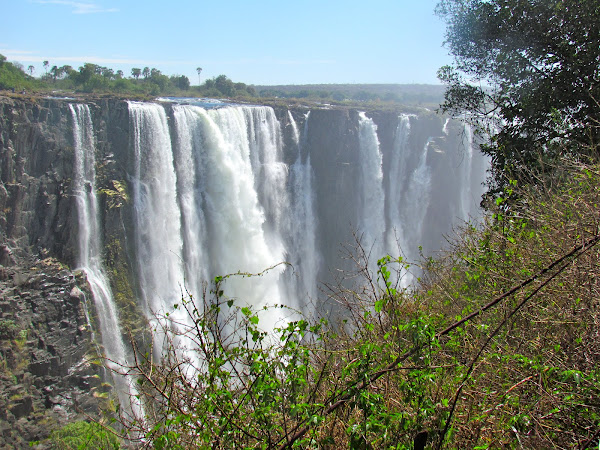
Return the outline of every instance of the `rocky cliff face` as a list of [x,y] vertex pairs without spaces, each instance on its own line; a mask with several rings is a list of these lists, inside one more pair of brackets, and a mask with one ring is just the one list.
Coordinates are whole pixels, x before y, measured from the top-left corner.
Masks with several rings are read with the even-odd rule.
[[105,374],[98,363],[98,350],[94,344],[94,338],[86,316],[87,304],[86,294],[80,286],[86,286],[81,274],[71,272],[54,259],[14,258],[11,265],[0,268],[0,448],[26,448],[29,442],[45,439],[51,431],[70,421],[85,418],[84,414],[94,415],[98,412],[99,402],[110,390],[110,386],[102,382]]
[[[73,272],[77,238],[76,216],[70,190],[73,166],[73,140],[68,103],[55,100],[14,100],[0,97],[0,447],[27,447],[29,442],[46,438],[51,431],[70,421],[98,412],[99,404],[111,387],[103,382],[107,379],[97,356],[102,353],[92,329],[94,313],[86,280],[80,272]],[[104,105],[95,109],[99,115],[110,110]],[[110,122],[110,117],[102,116],[101,123]],[[109,126],[104,126],[102,133],[106,137]]]
[[[68,99],[14,99],[0,97],[0,445],[45,438],[50,430],[84,412],[95,412],[108,387],[101,366],[89,363],[90,358],[102,352],[94,318],[95,313],[88,284],[83,275],[74,271],[77,255],[78,220],[72,185],[74,158],[73,124]],[[309,109],[276,107],[275,112],[282,131],[282,161],[289,167],[298,159],[310,158],[314,173],[313,191],[318,225],[316,232],[317,246],[323,256],[320,278],[326,281],[331,268],[345,268],[339,257],[340,245],[352,241],[352,227],[360,223],[355,200],[361,196],[360,176],[359,112],[352,110]],[[133,139],[127,102],[111,99],[86,99],[92,116],[95,137],[96,183],[100,205],[104,264],[118,308],[123,333],[130,331],[144,345],[146,321],[138,303],[140,288],[135,274],[138,269],[132,187],[135,162],[131,143]],[[401,165],[396,159],[402,131],[398,113],[373,112],[367,114],[376,126],[383,166],[383,189],[386,193],[399,185],[405,198],[419,198],[419,189],[435,194],[425,201],[410,206],[422,216],[423,236],[438,236],[413,245],[424,244],[426,252],[436,249],[455,218],[465,211],[465,201],[452,192],[464,189],[465,182],[461,159],[468,156],[461,148],[459,124],[451,124],[454,132],[449,133],[441,118],[431,114],[403,117],[410,128]],[[382,219],[388,225],[399,219],[388,212]],[[165,105],[171,128],[174,120],[172,106]],[[296,130],[303,145],[296,145]],[[415,234],[405,230],[409,238],[416,239]],[[427,162],[426,172],[418,172]]]
[[3,213],[0,219],[2,232],[9,245],[16,249],[34,248],[37,253],[57,255],[60,259],[69,261],[73,259],[71,219],[71,203],[69,197],[69,184],[72,168],[72,151],[68,132],[70,128],[64,104],[47,101],[17,101],[4,99],[0,104],[0,207]]

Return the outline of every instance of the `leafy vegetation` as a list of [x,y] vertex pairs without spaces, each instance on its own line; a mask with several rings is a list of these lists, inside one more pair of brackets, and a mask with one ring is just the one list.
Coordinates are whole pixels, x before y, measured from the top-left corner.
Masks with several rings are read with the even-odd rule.
[[20,90],[22,89],[31,88],[33,85],[31,78],[26,75],[19,67],[12,63],[6,62],[6,57],[0,54],[0,89],[11,89],[15,88]]
[[32,77],[35,67],[30,66],[28,75],[20,64],[7,62],[4,56],[0,54],[0,89],[8,89],[45,92],[52,91],[64,91],[88,93],[111,93],[127,95],[158,96],[156,95],[233,97],[240,98],[251,97],[255,95],[253,88],[241,83],[235,83],[223,75],[205,81],[204,85],[192,87],[188,78],[183,75],[166,76],[159,69],[146,67],[143,69],[133,68],[129,78],[121,70],[115,71],[110,68],[90,63],[86,63],[77,70],[68,65],[49,67],[47,60],[44,65],[46,72],[39,78]]
[[0,319],[0,340],[5,340],[14,339],[19,333],[20,329],[16,323],[11,319]]
[[18,62],[8,63],[5,57],[0,54],[0,89],[20,91],[36,91],[41,92],[58,91],[88,93],[109,93],[128,96],[169,96],[227,98],[257,101],[278,98],[307,102],[342,104],[355,104],[381,106],[397,104],[436,107],[443,98],[443,87],[430,85],[301,85],[279,86],[252,86],[239,82],[234,82],[224,74],[207,80],[202,85],[192,86],[189,79],[182,75],[167,76],[155,68],[132,68],[130,76],[120,71],[90,63],[86,63],[77,70],[68,65],[51,67],[47,60],[44,65],[45,73],[38,78],[34,78],[35,67],[30,65],[26,71]]
[[[148,410],[145,422],[124,422],[133,436],[143,436],[147,444],[162,448],[416,448],[425,439],[431,448],[495,448],[517,446],[525,448],[592,448],[600,438],[600,346],[599,245],[600,167],[563,160],[551,185],[520,188],[514,181],[496,204],[483,227],[467,226],[455,247],[436,260],[426,259],[418,286],[401,290],[396,282],[404,271],[416,269],[404,260],[380,259],[377,273],[369,273],[366,252],[357,244],[355,259],[362,278],[351,285],[349,280],[331,289],[333,300],[342,306],[337,323],[300,317],[269,334],[260,327],[263,311],[254,311],[224,294],[230,276],[217,278],[201,299],[184,298],[180,305],[193,320],[158,331],[169,338],[164,359],[158,363],[149,353],[141,354],[134,368]],[[512,196],[519,198],[512,210],[505,209]]]
[[93,422],[80,421],[68,424],[61,428],[52,432],[49,439],[53,449],[60,450],[106,449],[117,449],[121,448],[120,442],[116,435],[115,435],[100,424]]
[[448,23],[446,41],[456,63],[440,69],[439,76],[448,86],[442,110],[457,114],[464,114],[484,132],[491,132],[494,138],[482,149],[492,157],[493,173],[491,195],[500,194],[511,178],[533,183],[554,167],[562,154],[597,156],[600,113],[600,69],[598,63],[600,56],[600,10],[597,0],[441,0],[437,12]]

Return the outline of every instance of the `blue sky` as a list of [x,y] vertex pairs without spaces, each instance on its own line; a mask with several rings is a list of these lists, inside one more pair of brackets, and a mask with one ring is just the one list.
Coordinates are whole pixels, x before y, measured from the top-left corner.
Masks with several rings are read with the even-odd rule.
[[193,85],[198,83],[196,67],[202,67],[202,80],[224,74],[235,81],[251,84],[380,83],[436,83],[436,69],[452,61],[443,47],[444,25],[433,13],[437,0],[257,0],[253,1],[231,0],[143,0],[0,0],[0,54],[25,66],[34,65],[38,76],[44,72],[42,61],[48,60],[51,66],[68,64],[76,68],[87,62],[122,70],[129,76],[132,67],[154,67],[169,75],[188,75]]

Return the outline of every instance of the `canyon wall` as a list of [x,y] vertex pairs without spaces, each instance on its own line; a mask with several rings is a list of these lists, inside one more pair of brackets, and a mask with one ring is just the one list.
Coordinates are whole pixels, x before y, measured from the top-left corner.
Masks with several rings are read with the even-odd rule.
[[[113,320],[125,343],[130,331],[140,345],[149,345],[147,329],[154,313],[171,311],[185,290],[199,299],[203,283],[216,276],[239,271],[255,273],[283,261],[289,262],[253,284],[229,282],[227,294],[255,307],[279,302],[305,312],[316,304],[323,312],[333,308],[318,286],[353,268],[340,256],[345,245],[354,245],[356,235],[372,254],[371,268],[385,253],[417,260],[421,246],[426,255],[438,250],[454,226],[477,214],[487,162],[478,152],[468,127],[427,111],[389,112],[320,107],[291,109],[234,105],[211,108],[197,104],[128,102],[115,99],[0,99],[0,276],[1,280],[0,339],[1,369],[0,424],[22,423],[24,440],[44,437],[31,418],[51,414],[56,423],[76,417],[77,408],[94,411],[110,377],[88,362],[91,354],[111,354],[106,340],[118,337],[101,335],[102,320]],[[118,318],[98,317],[99,299],[90,280],[90,263],[82,262],[82,227],[91,220],[98,222],[99,264]],[[93,159],[93,178],[85,178],[74,169],[81,151]],[[86,196],[98,205],[93,218],[82,221],[81,199]],[[87,116],[90,139],[82,145],[82,123]],[[265,324],[274,324],[286,317],[268,317]],[[8,436],[15,428],[8,424],[1,432]]]

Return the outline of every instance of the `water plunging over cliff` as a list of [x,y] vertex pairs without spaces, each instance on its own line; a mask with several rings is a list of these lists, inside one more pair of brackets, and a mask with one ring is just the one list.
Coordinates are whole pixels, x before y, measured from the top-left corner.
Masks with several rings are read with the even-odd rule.
[[[132,115],[137,163],[134,194],[136,214],[136,233],[140,255],[140,282],[144,291],[144,302],[149,312],[168,312],[180,301],[182,293],[200,297],[202,283],[216,276],[239,272],[258,273],[283,261],[284,253],[281,237],[281,214],[286,208],[286,189],[287,167],[276,159],[280,147],[278,125],[270,108],[239,107],[210,110],[195,106],[173,106],[175,147],[171,149],[171,141],[164,108],[157,104],[132,103],[128,105]],[[234,276],[227,282],[227,294],[257,308],[281,303],[278,281],[280,269],[274,269],[262,276],[249,280]],[[272,327],[279,318],[270,316],[267,324]]]
[[[117,372],[126,372],[128,364],[127,356],[128,352],[122,337],[122,332],[112,291],[103,267],[101,233],[99,218],[98,200],[96,194],[95,150],[93,125],[89,107],[82,104],[69,104],[73,121],[74,155],[73,182],[73,191],[76,202],[79,228],[78,237],[78,265],[85,274],[91,289],[100,328],[100,332],[109,368]],[[114,378],[121,405],[127,409],[131,406],[130,412],[141,418],[141,405],[135,399],[136,391],[133,380],[127,376],[114,375]]]
[[359,179],[360,193],[357,201],[359,206],[358,211],[358,232],[361,236],[362,244],[370,255],[370,266],[372,270],[376,270],[376,261],[388,251],[384,246],[384,236],[386,227],[384,211],[385,196],[383,186],[382,156],[380,150],[380,145],[377,135],[377,128],[372,119],[366,117],[365,113],[360,112],[359,117],[359,164],[360,170]]
[[[313,119],[312,115],[294,117],[289,110],[279,120],[271,107],[232,106],[215,109],[193,105],[175,104],[166,109],[163,105],[129,102],[135,164],[133,183],[138,268],[143,304],[148,314],[172,311],[183,295],[202,296],[202,285],[216,276],[238,272],[257,274],[284,261],[290,262],[290,267],[279,266],[256,278],[232,277],[226,284],[226,294],[257,309],[282,303],[306,312],[307,304],[318,296],[318,282],[326,279],[340,245],[352,239],[352,230],[357,232],[370,256],[369,266],[375,271],[375,262],[385,254],[398,255],[400,251],[411,260],[418,257],[417,247],[422,244],[429,250],[439,244],[428,245],[436,226],[447,231],[455,219],[468,217],[467,199],[472,195],[472,180],[482,180],[482,173],[473,174],[472,136],[452,139],[449,122],[436,121],[438,129],[418,129],[419,135],[413,134],[413,124],[420,124],[417,115],[401,115],[396,118],[392,137],[384,136],[385,146],[380,141],[378,124],[364,113],[348,116],[341,125],[342,130],[324,129],[334,144],[323,143],[319,136],[322,118]],[[261,323],[267,329],[281,322],[287,314],[270,312]],[[457,192],[448,192],[441,184],[447,177]],[[451,155],[464,151],[459,166],[444,167],[458,160]],[[304,121],[301,135],[296,119]]]
[[[259,277],[233,276],[221,286],[237,305],[260,310],[260,326],[266,330],[297,316],[289,309],[278,308],[265,312],[262,307],[281,303],[304,313],[343,314],[322,288],[324,282],[336,285],[338,276],[349,275],[342,286],[352,289],[354,267],[343,251],[352,247],[355,231],[370,254],[369,267],[386,254],[417,259],[420,249],[427,255],[444,245],[443,235],[462,219],[475,215],[487,161],[478,151],[472,132],[461,123],[423,111],[406,114],[377,111],[362,113],[350,109],[292,108],[184,102],[146,103],[98,99],[87,106],[69,101],[48,99],[36,107],[16,102],[5,105],[0,122],[5,130],[19,129],[18,140],[5,132],[0,139],[5,212],[2,231],[13,246],[24,242],[31,250],[83,268],[92,289],[100,335],[107,357],[121,364],[128,357],[119,316],[130,325],[140,346],[147,350],[146,318],[154,327],[168,326],[181,331],[194,324],[178,306],[191,295],[197,306],[213,277],[234,273],[255,274],[277,265]],[[193,341],[181,336],[175,343],[194,366]],[[123,405],[130,403],[126,394],[135,392],[129,381],[118,387]],[[155,355],[162,353],[164,333],[155,334]],[[77,306],[81,300],[76,290],[67,299]],[[110,286],[123,309],[117,312]],[[410,273],[400,281],[407,287]],[[64,358],[64,365],[77,363]]]
[[386,241],[387,248],[391,256],[399,256],[398,244],[403,248],[407,243],[404,230],[410,227],[402,212],[406,209],[403,196],[406,189],[407,181],[407,175],[409,171],[408,163],[410,156],[409,138],[411,128],[409,115],[404,114],[399,117],[395,133],[394,146],[390,159],[389,168],[390,179],[395,180],[395,182],[390,182],[386,193],[388,222]]
[[283,280],[287,288],[286,293],[296,303],[291,305],[305,311],[309,299],[316,299],[318,294],[318,278],[321,262],[321,258],[317,246],[317,236],[318,222],[315,214],[314,173],[311,163],[310,155],[306,154],[305,147],[309,112],[305,117],[305,126],[301,136],[292,114],[288,111],[292,132],[295,156],[295,161],[290,168],[289,175],[289,189],[291,197],[291,203],[287,213],[286,232],[289,242],[288,260],[292,267],[286,271],[286,276]]
[[173,313],[175,304],[180,302],[185,285],[183,258],[183,241],[181,231],[181,215],[177,197],[176,178],[169,130],[164,109],[156,104],[130,102],[129,106],[131,122],[133,126],[133,147],[135,162],[133,178],[133,195],[135,219],[135,233],[139,283],[142,295],[142,305],[150,319],[155,314]]

